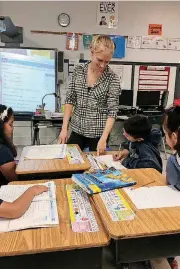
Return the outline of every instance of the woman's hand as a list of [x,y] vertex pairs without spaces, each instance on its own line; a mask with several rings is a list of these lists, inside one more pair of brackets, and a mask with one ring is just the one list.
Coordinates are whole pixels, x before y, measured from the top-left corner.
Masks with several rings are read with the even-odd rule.
[[101,137],[97,145],[97,156],[104,154],[106,147],[106,139],[105,139]]
[[59,136],[58,143],[59,144],[66,144],[67,143],[68,135],[68,130],[66,129],[62,129]]

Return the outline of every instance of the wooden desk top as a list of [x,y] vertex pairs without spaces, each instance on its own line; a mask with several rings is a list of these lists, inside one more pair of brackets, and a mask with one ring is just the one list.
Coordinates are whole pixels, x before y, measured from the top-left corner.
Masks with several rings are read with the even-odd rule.
[[[52,252],[56,251],[78,249],[95,247],[99,247],[107,245],[110,239],[105,230],[101,220],[92,202],[91,204],[99,227],[99,232],[85,233],[78,233],[72,232],[70,225],[69,208],[66,194],[65,185],[73,182],[69,179],[62,180],[55,180],[56,187],[57,203],[59,218],[59,226],[48,228],[31,229],[20,231],[8,233],[0,233],[0,256],[9,256],[31,254],[45,252]],[[43,182],[42,180],[40,181],[36,181],[14,182],[10,184],[25,184]],[[44,180],[45,183],[48,180]]]
[[43,160],[28,160],[23,158],[26,154],[28,149],[25,147],[22,152],[19,162],[16,169],[16,173],[19,174],[32,174],[49,173],[58,172],[73,171],[77,171],[82,170],[82,171],[90,169],[90,165],[84,154],[80,149],[78,145],[76,145],[76,146],[81,154],[82,158],[83,158],[84,162],[83,164],[69,164],[67,158],[63,159]]
[[[97,208],[107,230],[111,238],[116,239],[123,239],[132,238],[153,236],[167,234],[180,233],[180,207],[171,208],[167,208],[151,209],[138,210],[125,193],[123,189],[119,189],[120,192],[129,203],[132,209],[136,214],[135,219],[130,221],[125,221],[113,222],[110,217],[99,195],[98,194],[93,196],[93,200]],[[146,184],[146,180],[154,180],[156,181],[148,185],[149,186],[166,185],[165,177],[155,170],[153,169],[137,169],[131,170],[127,169],[126,173],[131,176],[138,181],[139,186]]]

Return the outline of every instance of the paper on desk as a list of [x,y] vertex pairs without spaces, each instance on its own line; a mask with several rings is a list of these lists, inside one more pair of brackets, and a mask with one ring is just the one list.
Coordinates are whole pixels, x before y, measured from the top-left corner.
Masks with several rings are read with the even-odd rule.
[[48,191],[34,197],[33,201],[39,201],[50,200],[54,200],[56,197],[56,186],[53,181],[51,182],[37,184],[19,185],[5,185],[0,188],[0,199],[7,202],[12,202],[14,201],[18,198],[30,187],[31,187],[35,185],[43,185],[47,187],[48,187]]
[[152,187],[143,187],[135,189],[127,188],[124,189],[124,190],[138,209],[158,208],[173,207],[180,206],[180,193],[177,189],[172,186],[154,186]]
[[115,161],[113,160],[113,156],[111,155],[102,155],[95,158],[100,162],[101,162],[107,166],[108,168],[113,167],[116,169],[127,169],[119,162],[121,161]]
[[46,227],[52,226],[54,225],[58,225],[59,221],[58,219],[58,215],[56,202],[55,200],[53,201],[40,201],[31,203],[30,207],[29,208],[23,216],[17,219],[9,220],[5,220],[0,219],[0,232],[6,232],[20,230],[29,228]]
[[66,149],[67,145],[65,144],[60,144],[58,145],[45,145],[35,146],[27,147],[27,152],[24,158],[29,159],[57,159],[57,158],[61,159],[65,158],[66,154]]

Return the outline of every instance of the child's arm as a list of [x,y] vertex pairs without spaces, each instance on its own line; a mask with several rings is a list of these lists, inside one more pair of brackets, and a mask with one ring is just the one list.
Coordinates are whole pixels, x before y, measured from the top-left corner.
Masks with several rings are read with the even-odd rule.
[[29,207],[32,201],[35,196],[40,194],[48,190],[49,189],[45,186],[36,185],[31,187],[22,194],[18,199],[11,203],[3,201],[1,205],[0,206],[0,216],[1,218],[5,218],[12,219],[21,217],[27,210]]
[[121,160],[127,157],[128,157],[129,153],[130,152],[126,149],[123,150],[118,152],[114,154],[113,155],[113,160],[116,161]]
[[18,180],[18,177],[15,171],[16,167],[16,165],[15,161],[11,161],[13,162],[9,162],[4,164],[0,166],[0,170],[2,174],[3,174],[7,181],[9,181],[9,182]]

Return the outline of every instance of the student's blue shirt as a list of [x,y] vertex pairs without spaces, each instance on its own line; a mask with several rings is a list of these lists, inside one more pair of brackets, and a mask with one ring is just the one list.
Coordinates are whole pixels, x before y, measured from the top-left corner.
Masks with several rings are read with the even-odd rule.
[[166,173],[166,179],[168,184],[171,185],[175,186],[179,191],[180,189],[180,158],[177,154],[175,155],[171,155],[168,160],[167,162]]
[[[11,151],[9,147],[4,144],[0,144],[0,166],[1,166],[7,163],[14,161],[14,157],[12,152]],[[6,185],[8,182],[4,175],[3,175],[1,171],[0,172],[0,186],[2,185]]]
[[151,133],[145,140],[138,142],[132,142],[127,144],[124,148],[128,149],[129,153],[128,157],[123,160],[122,163],[125,167],[129,169],[144,168],[153,168],[160,172],[161,174],[162,170],[162,160],[160,156],[160,153],[158,149],[158,146],[161,140],[161,133],[159,129],[152,129]]

